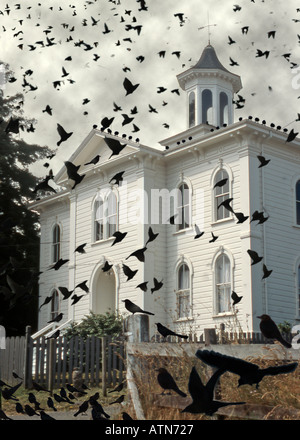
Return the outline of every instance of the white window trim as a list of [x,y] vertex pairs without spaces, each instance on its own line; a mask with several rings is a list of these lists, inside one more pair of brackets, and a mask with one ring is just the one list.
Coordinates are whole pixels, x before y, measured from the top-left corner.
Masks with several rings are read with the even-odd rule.
[[180,268],[183,264],[187,265],[187,266],[189,270],[190,281],[189,294],[189,303],[190,311],[189,316],[185,317],[179,317],[178,315],[178,311],[176,308],[176,312],[177,316],[174,320],[174,322],[190,321],[194,319],[193,316],[193,277],[194,273],[193,266],[190,259],[188,257],[184,256],[180,256],[175,265],[173,269],[175,273],[175,287],[174,292],[176,296],[176,306],[178,303],[178,294],[182,291],[178,289],[178,273]]
[[296,200],[296,185],[297,183],[300,179],[300,174],[295,174],[297,175],[294,175],[291,182],[292,200],[293,207],[293,211],[292,216],[293,214],[292,222],[292,226],[296,228],[300,228],[300,224],[297,224],[297,219]]
[[114,240],[114,236],[108,236],[108,222],[104,220],[108,217],[103,217],[104,221],[103,226],[103,238],[99,240],[96,240],[95,221],[96,221],[95,216],[96,215],[95,208],[97,201],[101,198],[103,202],[104,205],[108,198],[108,197],[111,192],[115,195],[116,199],[116,231],[118,231],[119,219],[119,192],[115,189],[107,188],[108,192],[107,192],[104,197],[101,193],[97,193],[92,202],[92,230],[91,245],[96,245],[94,244],[105,242],[107,241]]
[[[58,301],[58,307],[56,312],[56,316],[60,313],[61,307],[61,296],[59,290],[56,288],[52,288],[50,294],[51,295],[53,295],[55,291],[57,293]],[[52,314],[52,307],[53,297],[49,304],[49,313],[50,319],[48,320],[51,320],[55,317]]]
[[[182,184],[186,184],[188,186],[189,194],[189,217],[190,223],[188,227],[182,229],[178,229],[179,224],[176,224],[176,218],[175,221],[176,231],[173,232],[173,235],[183,233],[189,231],[193,229],[192,208],[193,192],[193,188],[190,179],[184,176],[181,176],[183,177],[179,179],[176,184],[176,189],[180,190],[179,189],[179,188]],[[174,214],[178,213],[177,208],[178,210],[177,204],[177,199],[174,208]]]
[[62,242],[63,230],[62,226],[60,222],[56,221],[56,222],[52,224],[51,229],[51,237],[49,241],[51,243],[50,260],[50,265],[55,264],[56,261],[54,261],[54,246],[53,237],[54,229],[57,225],[59,227],[60,233],[59,248],[59,258],[57,259],[61,258],[62,252]]
[[230,302],[231,310],[224,312],[218,312],[217,301],[216,276],[216,272],[215,268],[217,259],[222,255],[226,255],[229,259],[230,263],[231,288],[231,293],[234,288],[234,271],[235,265],[234,258],[231,252],[227,249],[222,246],[221,245],[213,257],[211,265],[213,288],[213,309],[212,318],[218,318],[221,316],[230,316],[234,314],[234,312]]
[[216,176],[219,171],[223,170],[228,173],[229,183],[229,193],[228,198],[232,198],[233,190],[233,174],[231,168],[227,165],[223,163],[217,166],[213,171],[211,175],[211,180],[210,184],[211,188],[211,225],[215,225],[220,223],[227,222],[234,220],[233,212],[232,214],[229,210],[229,216],[226,218],[224,218],[217,220],[216,219],[217,214],[215,204],[215,188],[214,190],[215,178]]

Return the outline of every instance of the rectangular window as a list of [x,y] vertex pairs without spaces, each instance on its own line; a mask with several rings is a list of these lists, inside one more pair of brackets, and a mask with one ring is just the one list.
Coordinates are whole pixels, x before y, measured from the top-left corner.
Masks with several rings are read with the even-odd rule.
[[220,313],[228,312],[230,309],[231,287],[231,277],[230,270],[231,272],[231,267],[229,259],[226,255],[220,255],[216,262],[216,294],[217,312]]

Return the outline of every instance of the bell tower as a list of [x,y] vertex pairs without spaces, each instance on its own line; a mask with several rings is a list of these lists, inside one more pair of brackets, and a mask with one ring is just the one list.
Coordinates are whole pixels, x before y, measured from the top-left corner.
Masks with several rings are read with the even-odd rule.
[[200,58],[196,65],[176,76],[181,88],[187,93],[187,128],[203,124],[208,124],[219,128],[225,124],[229,125],[233,123],[233,95],[239,91],[242,87],[240,76],[229,72],[220,62],[212,45],[208,44],[204,49]]

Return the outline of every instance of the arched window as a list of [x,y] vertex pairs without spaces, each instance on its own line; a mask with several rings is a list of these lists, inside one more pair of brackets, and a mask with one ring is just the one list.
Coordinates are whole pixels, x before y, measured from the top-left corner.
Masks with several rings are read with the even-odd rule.
[[228,116],[229,112],[228,103],[228,97],[226,93],[225,92],[221,92],[219,97],[220,103],[220,126],[222,126],[224,124],[228,124],[229,122]]
[[52,230],[52,263],[56,263],[59,259],[60,257],[61,245],[60,240],[61,242],[61,235],[60,226],[57,224],[55,224]]
[[57,317],[59,313],[59,294],[57,290],[55,288],[52,293],[52,299],[50,303],[50,308],[51,306],[50,313],[50,320],[51,320]]
[[209,123],[207,124],[212,124],[212,104],[213,106],[212,99],[212,94],[211,90],[207,89],[206,89],[202,91],[202,123],[204,124]]
[[296,184],[295,190],[296,200],[296,224],[299,225],[300,225],[300,180],[298,180]]
[[231,286],[231,264],[229,259],[226,254],[222,253],[216,260],[215,265],[215,283],[216,305],[216,313],[222,313],[230,311]]
[[195,93],[193,92],[192,91],[189,95],[189,127],[193,127],[195,124]]
[[94,237],[95,241],[103,240],[104,236],[104,223],[103,206],[103,202],[102,198],[99,197],[95,202],[94,211]]
[[188,228],[190,225],[190,191],[188,185],[185,183],[181,183],[178,188],[178,192],[177,209],[178,217],[177,222],[178,230],[182,230]]
[[190,317],[191,311],[191,288],[190,271],[188,266],[186,263],[182,263],[177,270],[177,286],[176,290],[177,298],[177,303],[178,319],[186,318]]
[[112,236],[117,229],[118,217],[118,201],[117,196],[114,191],[108,189],[107,193],[102,196],[98,195],[94,203],[94,241],[98,241],[102,240],[107,239]]
[[[216,174],[213,182],[214,188],[214,221],[225,219],[230,217],[230,211],[222,206],[218,207],[224,200],[228,199],[230,195],[229,186],[229,175],[224,169],[220,169]],[[221,183],[223,180],[225,183],[222,186]],[[225,178],[227,181],[225,182]]]
[[115,193],[111,191],[110,191],[107,198],[107,218],[106,216],[107,222],[107,233],[108,237],[110,237],[116,232],[117,218],[117,198]]

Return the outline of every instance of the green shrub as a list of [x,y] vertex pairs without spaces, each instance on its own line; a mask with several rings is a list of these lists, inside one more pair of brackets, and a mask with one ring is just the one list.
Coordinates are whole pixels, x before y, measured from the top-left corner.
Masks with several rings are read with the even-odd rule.
[[115,313],[111,313],[107,312],[104,314],[96,314],[90,311],[90,314],[85,316],[80,323],[73,323],[64,331],[64,336],[70,339],[75,336],[79,336],[85,339],[91,336],[103,337],[108,335],[117,336],[121,334],[123,330],[123,318]]

